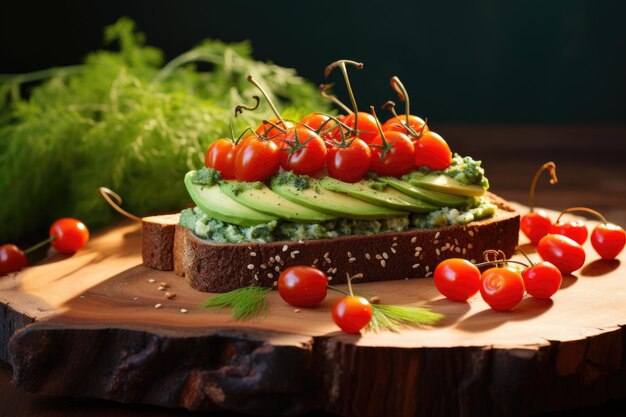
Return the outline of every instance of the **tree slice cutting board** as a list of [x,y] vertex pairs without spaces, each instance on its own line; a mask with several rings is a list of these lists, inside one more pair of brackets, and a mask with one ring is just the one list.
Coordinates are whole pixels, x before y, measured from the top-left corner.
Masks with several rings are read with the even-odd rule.
[[[219,312],[196,309],[208,294],[191,289],[184,279],[171,272],[153,270],[142,266],[140,225],[125,223],[96,235],[86,249],[70,257],[54,254],[41,264],[0,279],[0,357],[13,365],[15,383],[20,389],[53,396],[88,397],[200,410],[224,409],[253,414],[292,415],[320,408],[344,416],[495,415],[523,415],[601,403],[626,396],[626,331],[626,278],[625,255],[614,261],[601,261],[587,243],[588,262],[573,276],[565,276],[562,288],[550,302],[527,297],[514,311],[503,313],[491,311],[478,294],[467,303],[453,303],[440,296],[429,278],[356,284],[359,293],[380,296],[382,303],[428,306],[446,317],[434,327],[356,336],[341,333],[330,318],[330,308],[338,295],[331,294],[319,308],[298,311],[284,303],[275,292],[269,295],[270,313],[265,318],[249,322],[234,322],[226,311]],[[163,281],[177,297],[168,300],[158,288]]]

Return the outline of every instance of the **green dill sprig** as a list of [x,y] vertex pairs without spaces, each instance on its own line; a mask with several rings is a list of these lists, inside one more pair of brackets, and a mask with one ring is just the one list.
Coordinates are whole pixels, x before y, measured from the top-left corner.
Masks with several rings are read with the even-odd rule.
[[200,307],[212,309],[218,309],[231,308],[231,314],[234,319],[242,321],[249,320],[267,315],[268,311],[267,295],[272,289],[255,286],[249,286],[213,296],[202,303]]
[[[182,209],[190,199],[181,181],[186,172],[203,166],[206,149],[216,139],[229,136],[233,108],[258,92],[247,80],[249,73],[262,80],[286,118],[298,119],[312,111],[324,111],[329,107],[312,84],[297,76],[294,70],[254,60],[249,42],[227,44],[216,40],[208,40],[164,65],[162,51],[146,44],[146,37],[136,31],[132,21],[124,17],[105,30],[105,41],[114,48],[90,53],[81,65],[37,71],[29,74],[0,74],[0,224],[0,242],[21,240],[27,236],[33,239],[47,232],[50,223],[60,217],[78,217],[92,230],[121,218],[98,195],[99,187],[109,187],[124,196],[126,210],[139,216]],[[263,102],[258,111],[233,120],[235,130],[240,131],[249,125],[254,126],[271,115],[269,107]],[[196,62],[211,63],[209,71],[195,66]]]
[[373,314],[372,318],[366,329],[367,330],[377,333],[384,330],[395,332],[399,332],[403,328],[419,327],[426,325],[432,325],[442,318],[442,314],[436,313],[424,308],[411,306],[390,305],[378,304],[372,304]]

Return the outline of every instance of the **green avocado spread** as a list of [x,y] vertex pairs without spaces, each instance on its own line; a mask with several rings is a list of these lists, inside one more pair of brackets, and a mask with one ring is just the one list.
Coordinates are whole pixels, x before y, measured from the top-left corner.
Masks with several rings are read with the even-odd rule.
[[[483,196],[463,197],[453,208],[443,204],[428,207],[429,212],[409,212],[398,210],[384,213],[384,218],[365,217],[357,208],[359,201],[353,200],[353,208],[349,208],[348,215],[324,214],[310,209],[327,209],[321,201],[313,201],[321,197],[318,188],[325,183],[310,177],[289,172],[281,172],[269,181],[269,188],[260,182],[244,182],[228,181],[231,193],[220,195],[216,186],[212,198],[229,200],[233,198],[265,213],[261,215],[272,221],[259,220],[251,225],[235,215],[234,208],[229,205],[222,205],[230,208],[222,210],[221,220],[206,212],[211,208],[219,210],[220,206],[209,200],[204,201],[209,208],[196,207],[182,210],[179,223],[194,232],[198,237],[220,243],[244,243],[248,242],[265,243],[280,241],[295,241],[330,238],[351,235],[367,235],[386,232],[400,232],[412,229],[428,229],[463,224],[493,216],[498,208]],[[471,158],[455,155],[449,168],[441,171],[417,170],[404,176],[402,180],[410,183],[412,179],[430,175],[444,175],[453,179],[462,186],[488,189],[488,182],[480,162]],[[278,198],[272,191],[279,192],[287,186],[297,196],[301,193],[312,192],[311,208],[300,207],[304,221],[298,220],[298,216],[288,217],[277,212],[263,211],[268,206],[255,203],[254,193],[246,198],[240,194],[255,189],[262,200]],[[210,187],[227,184],[220,179],[219,172],[204,168],[190,173],[192,186]],[[364,183],[385,195],[387,185],[370,180]],[[277,208],[283,207],[286,200],[277,200]],[[328,199],[329,190],[323,195]],[[305,206],[307,201],[299,200]],[[346,193],[350,193],[349,183]],[[370,203],[360,202],[371,207]],[[399,192],[392,190],[397,196]]]
[[409,182],[425,175],[436,175],[443,174],[465,185],[475,185],[480,186],[486,190],[490,187],[488,180],[485,176],[484,168],[481,167],[482,162],[479,160],[477,161],[470,157],[463,157],[458,154],[454,154],[451,165],[447,169],[438,171],[430,170],[424,167],[403,176],[402,179]]

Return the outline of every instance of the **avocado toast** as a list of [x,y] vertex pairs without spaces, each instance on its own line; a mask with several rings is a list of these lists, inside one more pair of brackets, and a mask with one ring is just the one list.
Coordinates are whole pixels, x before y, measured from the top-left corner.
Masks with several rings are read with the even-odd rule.
[[[323,270],[336,283],[344,282],[347,274],[363,273],[363,281],[371,281],[430,276],[438,262],[449,257],[462,257],[474,261],[481,260],[483,250],[497,248],[511,256],[517,243],[520,216],[502,200],[486,191],[488,183],[478,162],[455,155],[450,169],[438,172],[416,171],[399,178],[387,177],[372,177],[350,184],[326,176],[319,179],[283,171],[266,183],[221,180],[217,172],[207,169],[188,172],[184,182],[196,207],[182,211],[173,233],[167,235],[148,217],[144,222],[144,263],[158,269],[174,269],[177,274],[186,276],[193,287],[203,291],[224,292],[252,284],[273,286],[281,271],[293,265],[311,265]],[[173,248],[173,255],[168,263],[163,256],[148,256],[162,247],[165,242]],[[415,176],[423,186],[431,177],[439,180],[429,188],[418,185]],[[480,175],[474,175],[470,181],[462,177],[477,170]],[[478,187],[482,190],[482,196],[476,196]]]

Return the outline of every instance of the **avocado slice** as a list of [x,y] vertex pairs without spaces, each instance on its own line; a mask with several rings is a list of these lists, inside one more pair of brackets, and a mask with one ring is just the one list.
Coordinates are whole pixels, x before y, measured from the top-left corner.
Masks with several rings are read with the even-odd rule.
[[226,222],[242,226],[251,226],[272,221],[277,220],[277,216],[272,216],[252,209],[241,204],[231,198],[223,192],[218,184],[210,186],[205,185],[195,184],[191,181],[195,171],[190,171],[185,175],[184,182],[188,192],[196,205],[206,214],[215,219]]
[[413,185],[430,190],[449,194],[465,196],[482,196],[486,191],[482,186],[474,185],[466,185],[444,174],[425,174],[411,173],[409,178],[404,177],[407,181]]
[[401,192],[416,198],[423,200],[440,207],[458,207],[467,205],[469,198],[465,196],[460,196],[428,190],[411,184],[411,183],[392,177],[380,177],[378,180],[387,184]]
[[334,219],[335,216],[306,207],[288,200],[273,191],[261,182],[252,182],[221,181],[220,186],[221,190],[227,195],[236,201],[250,208],[266,214],[272,214],[287,220],[298,223],[318,223]]
[[[344,193],[359,199],[378,205],[385,207],[419,213],[426,213],[436,210],[438,207],[424,201],[416,199],[397,190],[390,187],[383,183],[377,183],[371,180],[364,180],[353,183],[348,183],[329,177],[324,177],[319,180],[320,185],[328,190]],[[372,188],[373,184],[376,188]]]
[[272,190],[286,199],[298,204],[336,216],[358,219],[379,219],[400,216],[408,214],[407,212],[383,207],[366,202],[342,193],[329,190],[321,186],[318,180],[309,177],[307,187],[298,187],[291,183],[282,183],[278,181],[272,181],[271,186]]

